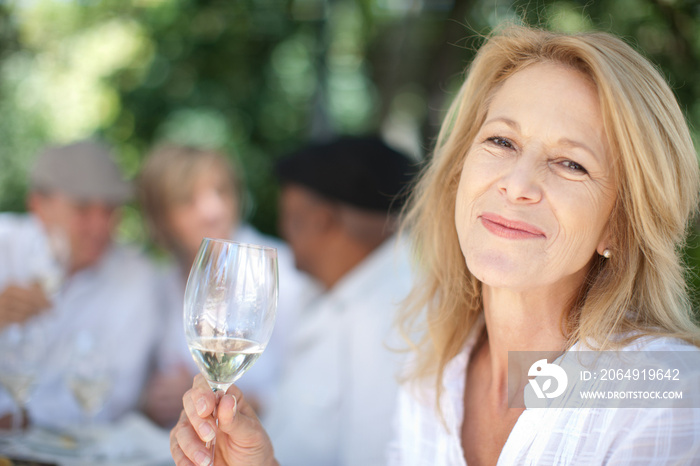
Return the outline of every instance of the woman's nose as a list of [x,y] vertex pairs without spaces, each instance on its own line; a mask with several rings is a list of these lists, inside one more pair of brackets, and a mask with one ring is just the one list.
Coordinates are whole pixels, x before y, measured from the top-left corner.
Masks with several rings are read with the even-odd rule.
[[202,194],[198,200],[197,210],[199,211],[202,216],[208,220],[217,218],[219,216],[223,213],[225,206],[224,200],[220,194],[214,190],[211,190]]
[[518,203],[535,203],[540,201],[542,197],[542,182],[543,170],[541,166],[540,157],[533,153],[525,153],[525,152],[512,159],[510,165],[502,177],[500,178],[498,187],[500,192],[507,198],[509,202]]

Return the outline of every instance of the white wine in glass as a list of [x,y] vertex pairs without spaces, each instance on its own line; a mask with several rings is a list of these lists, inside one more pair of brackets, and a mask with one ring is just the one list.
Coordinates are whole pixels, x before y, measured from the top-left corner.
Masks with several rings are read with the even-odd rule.
[[89,421],[101,409],[112,387],[112,381],[107,375],[103,375],[96,377],[86,377],[78,374],[74,374],[69,378],[67,382],[72,393],[83,411],[88,417]]
[[19,407],[23,407],[29,399],[29,396],[35,380],[35,374],[28,372],[4,372],[0,372],[0,383],[8,392],[13,400]]
[[187,343],[196,363],[212,389],[217,395],[226,391],[244,372],[250,368],[263,352],[272,334],[276,313],[278,297],[278,277],[277,250],[273,248],[216,239],[204,238],[190,272],[185,292],[184,307],[184,326]]
[[238,338],[216,337],[206,337],[193,340],[189,346],[194,359],[196,363],[213,389],[224,391],[248,369],[257,360],[264,350],[264,346],[254,341]]
[[23,412],[29,400],[36,381],[42,369],[42,363],[46,356],[45,352],[46,344],[46,320],[44,316],[40,316],[25,324],[12,324],[6,327],[0,335],[0,385],[6,389],[16,405],[16,411],[12,419],[12,431],[17,434],[21,428]]
[[79,405],[84,416],[85,423],[89,425],[105,404],[113,387],[113,380],[108,363],[105,359],[105,350],[100,348],[99,339],[88,331],[80,331],[74,336],[70,353],[70,364],[65,377],[65,382]]

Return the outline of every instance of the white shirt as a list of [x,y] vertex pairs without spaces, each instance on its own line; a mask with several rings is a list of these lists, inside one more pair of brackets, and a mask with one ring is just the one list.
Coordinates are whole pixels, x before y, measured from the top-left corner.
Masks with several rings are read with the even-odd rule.
[[[296,270],[292,254],[287,245],[278,239],[262,234],[249,225],[243,223],[232,236],[233,240],[241,243],[256,244],[276,248],[278,257],[279,281],[279,298],[274,330],[265,351],[255,363],[235,384],[246,394],[255,396],[264,408],[267,405],[277,386],[283,361],[287,354],[289,330],[297,316],[300,290],[311,280],[306,275]],[[186,342],[183,324],[183,303],[187,273],[174,263],[163,274],[160,285],[160,292],[166,302],[164,306],[166,326],[159,345],[158,358],[158,365],[162,371],[166,372],[172,368],[181,365],[187,366],[193,376],[199,373]]]
[[[147,374],[155,345],[158,321],[155,273],[151,264],[138,252],[123,246],[113,245],[96,265],[78,272],[66,280],[50,298],[54,306],[39,317],[29,321],[24,328],[36,329],[42,324],[44,332],[40,344],[44,355],[27,409],[31,422],[40,425],[62,425],[84,421],[85,417],[68,386],[68,375],[79,367],[80,361],[87,362],[87,358],[76,358],[77,345],[81,345],[98,361],[86,371],[95,373],[104,369],[111,379],[111,386],[104,407],[95,415],[96,420],[113,420],[136,408]],[[25,284],[42,277],[41,264],[51,264],[50,253],[41,223],[33,215],[0,214],[0,290],[12,283]],[[0,414],[14,412],[14,404],[4,390],[0,389]],[[8,337],[20,327],[11,326],[0,331],[0,342],[7,343]],[[19,358],[19,354],[13,351],[10,355],[6,351],[0,358]]]
[[404,243],[389,239],[346,275],[330,290],[317,296],[302,312],[299,327],[295,332],[289,362],[286,366],[280,391],[263,423],[270,435],[277,459],[285,466],[384,465],[386,446],[391,437],[391,415],[398,386],[396,377],[404,355],[391,350],[387,346],[400,347],[393,332],[394,317],[401,301],[411,289],[411,273],[407,252]]
[[[597,465],[700,464],[700,408],[547,408],[543,409],[526,409],[516,422],[499,456],[498,465]],[[419,386],[403,386],[398,397],[398,406],[395,422],[395,436],[389,451],[389,464],[393,466],[425,465],[442,466],[466,466],[460,437],[464,411],[463,398],[469,356],[481,328],[476,328],[463,350],[447,364],[443,378],[444,391],[441,397],[441,407],[446,420],[444,424],[435,410],[435,392],[432,379]],[[661,338],[652,340],[641,339],[623,350],[668,351],[699,351],[696,347],[674,340]],[[699,387],[700,368],[695,368],[694,374],[684,374],[691,378],[692,386]],[[570,351],[585,351],[582,345],[576,344]]]

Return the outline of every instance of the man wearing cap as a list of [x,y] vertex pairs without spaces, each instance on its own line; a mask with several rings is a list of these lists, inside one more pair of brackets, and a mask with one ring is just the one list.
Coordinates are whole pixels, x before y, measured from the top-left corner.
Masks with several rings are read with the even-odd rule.
[[[122,177],[107,148],[95,141],[87,140],[67,145],[49,147],[40,153],[30,174],[29,214],[0,214],[0,343],[11,350],[0,353],[0,372],[22,370],[34,377],[23,421],[41,425],[60,425],[78,422],[86,418],[70,388],[72,375],[90,372],[80,366],[97,360],[91,372],[101,375],[101,387],[107,394],[96,415],[98,419],[111,420],[135,408],[147,373],[149,358],[155,339],[158,303],[153,284],[154,272],[150,264],[138,251],[113,243],[112,236],[119,219],[119,207],[131,197],[131,187]],[[0,390],[0,424],[7,426],[16,407],[8,395]],[[26,346],[35,347],[43,353],[41,360],[19,361]],[[97,381],[84,380],[84,386]],[[25,342],[30,334],[35,341]]]
[[392,328],[396,310],[411,288],[411,275],[405,244],[394,236],[396,221],[395,213],[400,207],[413,171],[410,161],[377,138],[342,138],[330,143],[311,146],[281,161],[277,171],[282,184],[280,203],[280,230],[294,252],[297,267],[317,279],[321,288],[302,310],[282,376],[281,388],[263,423],[268,431],[281,465],[382,465],[386,463],[384,452],[391,435],[391,421],[401,356],[386,346],[400,346]]

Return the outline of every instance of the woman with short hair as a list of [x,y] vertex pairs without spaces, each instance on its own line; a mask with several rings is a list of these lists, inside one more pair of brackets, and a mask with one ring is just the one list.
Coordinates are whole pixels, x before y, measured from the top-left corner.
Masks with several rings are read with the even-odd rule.
[[147,388],[144,398],[144,411],[160,425],[171,427],[176,421],[182,406],[182,395],[191,384],[193,376],[199,372],[192,359],[185,341],[182,312],[185,286],[189,271],[204,237],[230,239],[238,242],[258,244],[277,248],[281,280],[280,301],[275,335],[266,352],[241,383],[247,390],[257,409],[263,409],[276,388],[287,343],[286,333],[296,314],[298,288],[304,280],[295,269],[291,251],[281,240],[262,234],[242,220],[245,190],[240,169],[235,166],[227,155],[216,150],[164,143],[148,154],[139,177],[138,190],[147,225],[155,243],[171,254],[174,261],[163,274],[161,281],[165,312],[156,370]]

